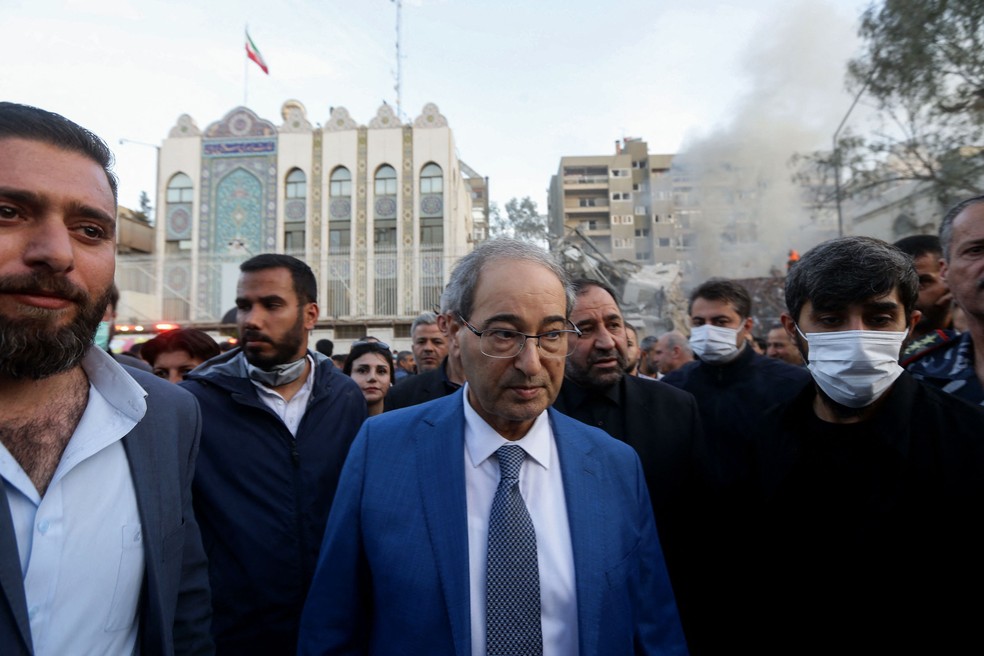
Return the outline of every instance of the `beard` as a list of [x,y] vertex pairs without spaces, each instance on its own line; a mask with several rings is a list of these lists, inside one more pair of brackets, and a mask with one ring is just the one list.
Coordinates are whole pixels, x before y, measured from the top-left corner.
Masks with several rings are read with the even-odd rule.
[[[592,350],[584,367],[570,357],[565,362],[565,375],[574,382],[586,388],[596,390],[604,390],[618,383],[625,374],[627,363],[626,356],[619,349],[615,348],[607,351]],[[602,373],[596,373],[591,370],[596,361],[615,357],[618,366],[610,371]]]
[[240,330],[240,338],[244,341],[259,341],[271,344],[274,349],[273,353],[267,354],[246,348],[242,349],[248,363],[262,370],[269,370],[276,366],[297,360],[297,355],[304,343],[305,334],[303,310],[303,305],[298,310],[297,320],[294,325],[287,331],[279,342],[257,330],[247,329]]
[[40,380],[73,368],[80,362],[92,345],[94,335],[110,301],[111,287],[97,297],[91,297],[66,279],[45,274],[31,273],[0,277],[0,292],[10,294],[33,294],[42,293],[55,294],[73,302],[77,308],[75,316],[69,324],[59,327],[53,325],[63,311],[26,307],[23,317],[0,316],[0,375],[7,378]]

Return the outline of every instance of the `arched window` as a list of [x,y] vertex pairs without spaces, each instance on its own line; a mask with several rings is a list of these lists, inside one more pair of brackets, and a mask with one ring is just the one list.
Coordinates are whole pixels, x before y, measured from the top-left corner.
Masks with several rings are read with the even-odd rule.
[[306,199],[306,175],[299,169],[295,168],[287,175],[286,182],[286,199]]
[[297,256],[304,257],[305,253],[306,227],[306,175],[302,170],[295,168],[288,173],[285,182],[285,212],[284,249],[285,253]]
[[351,174],[347,168],[343,167],[337,167],[332,173],[330,177],[330,195],[332,198],[341,197],[351,197]]
[[351,242],[351,227],[352,205],[351,201],[352,183],[352,177],[350,171],[344,167],[337,167],[331,173],[329,179],[329,248],[331,253],[348,255]]
[[351,312],[351,261],[350,252],[351,244],[352,190],[352,175],[347,168],[340,166],[331,171],[329,178],[328,247],[327,302],[328,313],[332,316],[348,316]]
[[390,195],[396,195],[397,191],[397,177],[395,169],[391,166],[387,165],[381,165],[376,173],[375,180],[375,193],[377,196]]
[[434,163],[428,163],[422,170],[420,176],[420,191],[421,195],[434,194],[441,194],[443,191],[443,173],[441,167]]
[[193,186],[191,178],[187,175],[183,173],[177,173],[171,179],[168,185],[166,201],[169,203],[190,203],[193,199]]
[[377,169],[374,182],[373,227],[375,260],[374,273],[375,312],[380,315],[395,315],[397,307],[397,221],[398,204],[397,199],[398,182],[396,170],[391,165],[382,165]]

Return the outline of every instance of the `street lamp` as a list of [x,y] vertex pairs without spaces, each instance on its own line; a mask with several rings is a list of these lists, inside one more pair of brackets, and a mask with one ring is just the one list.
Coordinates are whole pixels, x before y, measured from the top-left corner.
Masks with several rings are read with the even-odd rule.
[[156,226],[156,220],[158,212],[160,199],[159,188],[159,184],[161,152],[161,145],[124,138],[119,138],[119,145],[136,145],[154,148],[157,152],[156,157],[155,184],[155,204],[153,210],[153,219],[148,218],[149,223]]

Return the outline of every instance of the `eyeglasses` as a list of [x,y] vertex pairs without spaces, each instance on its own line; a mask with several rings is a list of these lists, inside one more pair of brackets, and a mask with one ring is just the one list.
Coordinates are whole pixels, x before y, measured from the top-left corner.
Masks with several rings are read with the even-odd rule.
[[473,333],[480,339],[480,350],[486,356],[496,358],[511,358],[517,356],[523,349],[528,339],[536,339],[540,353],[546,357],[566,358],[574,349],[574,342],[568,339],[569,335],[581,336],[580,330],[572,324],[573,330],[564,329],[551,331],[535,335],[529,335],[516,331],[505,329],[487,329],[480,332],[459,314],[458,319]]
[[378,347],[382,350],[390,351],[391,350],[390,346],[386,343],[376,340],[359,340],[352,343],[352,347],[364,345],[370,345]]

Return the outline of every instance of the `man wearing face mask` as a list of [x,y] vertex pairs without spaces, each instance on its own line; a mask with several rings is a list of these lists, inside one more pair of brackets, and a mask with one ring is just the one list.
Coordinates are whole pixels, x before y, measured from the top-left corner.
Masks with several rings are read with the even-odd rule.
[[807,252],[786,278],[787,311],[781,322],[803,353],[815,382],[788,403],[769,412],[752,444],[750,469],[754,473],[744,498],[748,585],[754,585],[761,603],[746,618],[757,653],[951,653],[980,650],[979,618],[984,610],[983,536],[978,519],[984,500],[984,412],[912,378],[897,363],[903,344],[918,321],[918,277],[909,257],[883,241],[865,237],[846,237],[827,242]]
[[690,346],[698,359],[666,375],[662,381],[691,393],[696,398],[712,459],[716,462],[720,487],[728,486],[745,475],[740,466],[747,438],[758,425],[765,410],[774,405],[792,398],[810,379],[809,374],[801,368],[756,353],[746,344],[752,325],[750,296],[745,288],[736,282],[725,279],[709,279],[691,293],[689,311],[692,324]]

